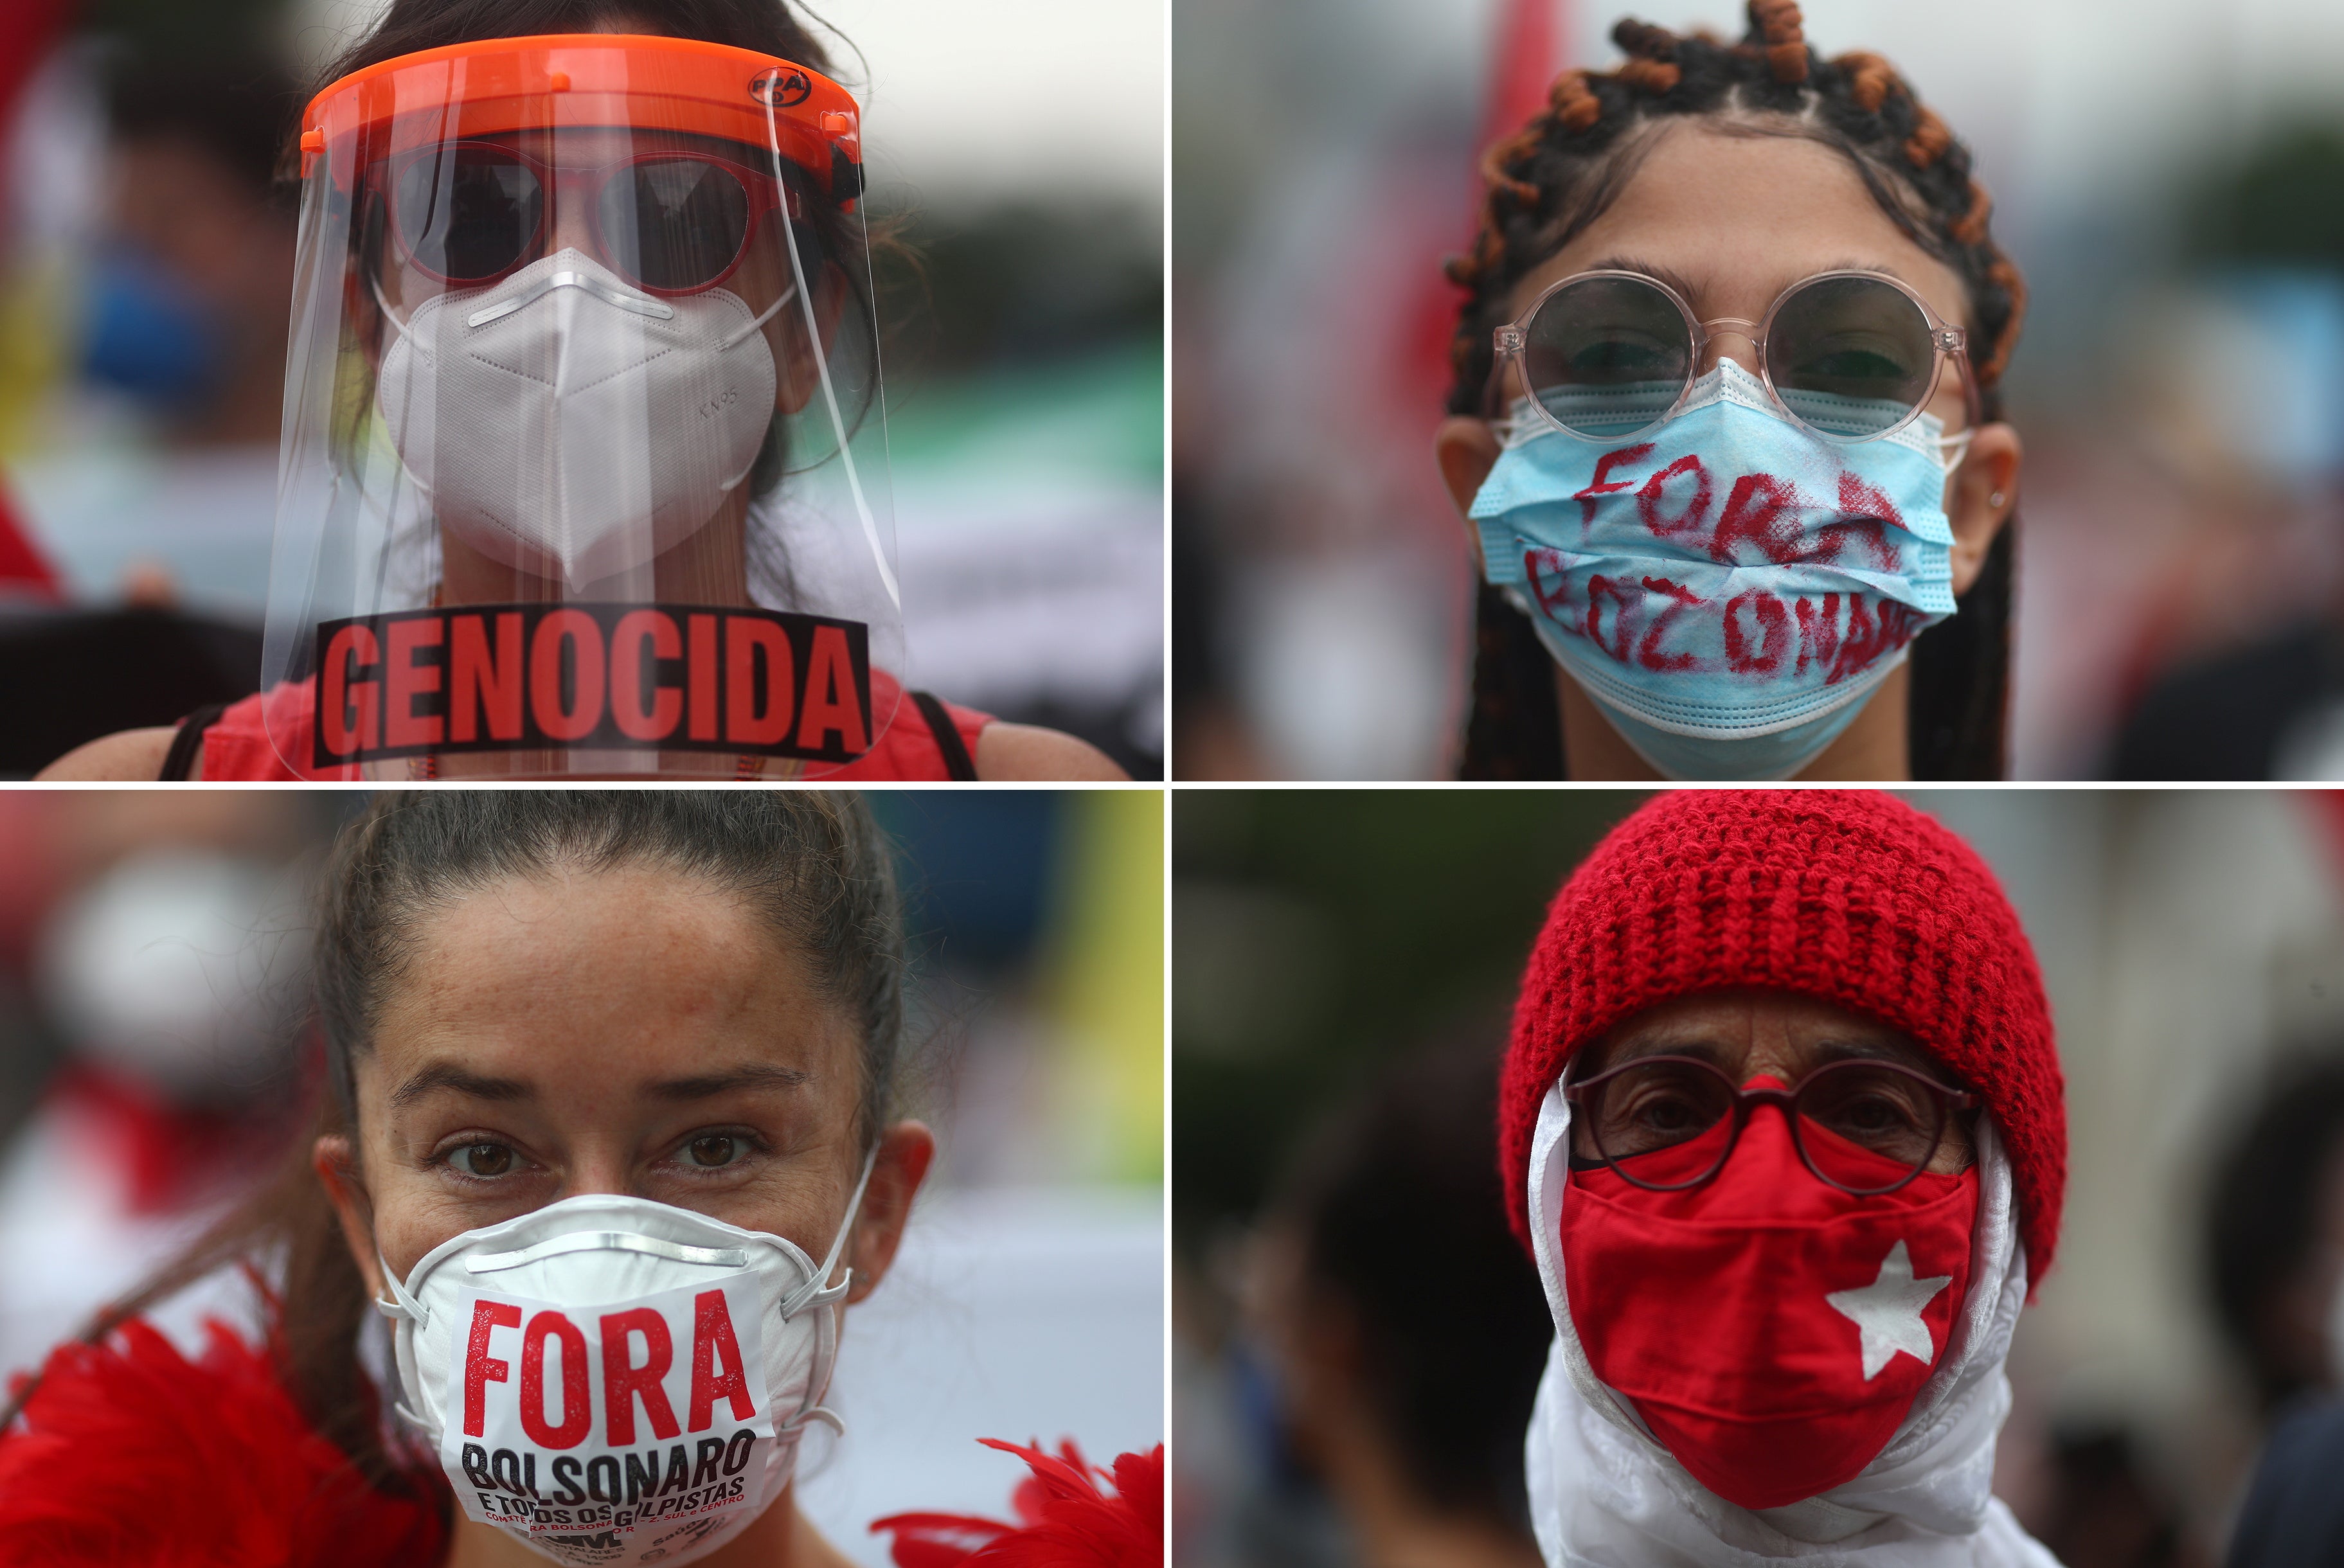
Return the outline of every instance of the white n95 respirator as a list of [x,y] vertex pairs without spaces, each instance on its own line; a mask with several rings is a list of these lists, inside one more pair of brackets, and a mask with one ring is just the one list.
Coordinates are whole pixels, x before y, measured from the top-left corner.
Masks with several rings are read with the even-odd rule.
[[853,1225],[872,1166],[867,1159],[837,1237],[819,1265],[793,1242],[647,1199],[603,1193],[571,1198],[497,1225],[462,1233],[428,1253],[401,1282],[384,1269],[392,1299],[377,1304],[392,1320],[402,1413],[431,1442],[465,1517],[493,1525],[553,1560],[577,1568],[688,1563],[743,1532],[788,1485],[805,1424],[817,1420],[844,1430],[822,1402],[835,1362],[840,1311],[852,1275],[827,1282]]

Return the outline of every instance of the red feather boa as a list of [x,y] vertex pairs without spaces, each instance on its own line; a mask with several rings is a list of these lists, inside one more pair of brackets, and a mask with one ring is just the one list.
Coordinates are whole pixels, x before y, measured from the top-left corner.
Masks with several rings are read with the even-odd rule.
[[899,1568],[1159,1568],[1164,1560],[1164,1451],[1161,1443],[1146,1454],[1126,1453],[1113,1466],[1114,1493],[1102,1492],[1096,1478],[1108,1478],[1109,1472],[1087,1464],[1072,1441],[1062,1442],[1060,1457],[1052,1457],[1037,1442],[1026,1447],[984,1439],[985,1444],[1025,1458],[1032,1472],[1014,1495],[1018,1524],[965,1515],[906,1512],[874,1522],[872,1531],[893,1533],[893,1558]]
[[355,1568],[437,1568],[446,1555],[445,1528],[434,1496],[392,1497],[370,1486],[337,1446],[315,1431],[288,1398],[268,1358],[217,1321],[208,1325],[207,1351],[194,1363],[155,1330],[134,1320],[106,1346],[67,1343],[53,1352],[17,1430],[0,1439],[0,1563],[177,1568],[304,1568],[329,1563]]
[[[339,1449],[308,1424],[284,1389],[269,1356],[217,1321],[208,1325],[206,1351],[193,1362],[146,1323],[131,1320],[106,1345],[65,1344],[53,1352],[16,1428],[0,1437],[0,1568],[439,1568],[449,1548],[436,1476],[420,1475],[412,1496],[391,1496],[368,1483]],[[897,1514],[871,1527],[892,1533],[898,1568],[1153,1568],[1163,1563],[1163,1447],[1116,1460],[1108,1495],[1071,1442],[1055,1458],[1041,1449],[985,1441],[1026,1460],[1033,1472],[1013,1499],[1019,1523],[945,1514]]]

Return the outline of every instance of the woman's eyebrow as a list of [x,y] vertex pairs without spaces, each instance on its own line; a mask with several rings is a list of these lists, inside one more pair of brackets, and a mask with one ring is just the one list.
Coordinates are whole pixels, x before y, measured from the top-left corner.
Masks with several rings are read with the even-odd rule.
[[1624,271],[1641,274],[1662,282],[1691,304],[1698,291],[1683,276],[1664,266],[1632,257],[1617,256],[1592,261],[1579,271]]
[[510,1101],[532,1098],[536,1092],[533,1086],[520,1080],[494,1077],[475,1073],[453,1062],[440,1062],[427,1066],[403,1082],[392,1094],[389,1102],[393,1108],[404,1107],[436,1090],[450,1089],[472,1098],[494,1101]]
[[646,1087],[651,1094],[662,1098],[679,1101],[699,1099],[745,1089],[799,1087],[813,1080],[811,1073],[768,1064],[753,1064],[718,1073],[692,1077],[655,1081]]
[[1846,258],[1819,270],[1825,272],[1858,272],[1884,276],[1917,288],[1913,281],[1893,267],[1876,260]]

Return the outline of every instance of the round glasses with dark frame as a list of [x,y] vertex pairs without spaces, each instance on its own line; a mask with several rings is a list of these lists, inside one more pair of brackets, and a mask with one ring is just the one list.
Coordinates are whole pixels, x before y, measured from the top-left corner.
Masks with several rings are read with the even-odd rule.
[[[1729,1158],[1753,1108],[1773,1104],[1783,1110],[1800,1161],[1822,1182],[1854,1196],[1878,1196],[1899,1190],[1929,1168],[1956,1116],[1978,1107],[1979,1098],[1898,1064],[1869,1059],[1834,1061],[1804,1076],[1792,1087],[1739,1086],[1721,1068],[1698,1057],[1662,1055],[1640,1057],[1563,1087],[1563,1098],[1573,1106],[1575,1130],[1584,1130],[1600,1163],[1636,1187],[1653,1191],[1686,1190],[1713,1179]],[[1689,1178],[1662,1181],[1632,1170],[1622,1162],[1684,1145],[1712,1131],[1730,1116],[1733,1124],[1707,1167]],[[1810,1145],[1810,1127],[1903,1169],[1894,1180],[1865,1184],[1826,1168],[1840,1150],[1828,1145],[1822,1161]]]

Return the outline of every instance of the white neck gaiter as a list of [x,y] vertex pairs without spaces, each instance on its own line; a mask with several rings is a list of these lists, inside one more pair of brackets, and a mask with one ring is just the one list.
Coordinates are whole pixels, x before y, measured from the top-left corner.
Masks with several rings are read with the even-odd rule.
[[1990,1492],[1995,1437],[2011,1407],[2005,1361],[2027,1286],[2008,1164],[1990,1119],[1979,1121],[1979,1191],[1968,1294],[1956,1320],[1956,1339],[1883,1452],[1854,1481],[1812,1500],[1756,1513],[1709,1492],[1645,1431],[1630,1404],[1597,1381],[1573,1330],[1562,1270],[1559,1220],[1568,1189],[1569,1107],[1555,1087],[1541,1105],[1530,1162],[1529,1215],[1538,1269],[1557,1330],[1524,1445],[1531,1520],[1548,1568],[1767,1568],[1786,1562],[1844,1568],[2060,1568]]

